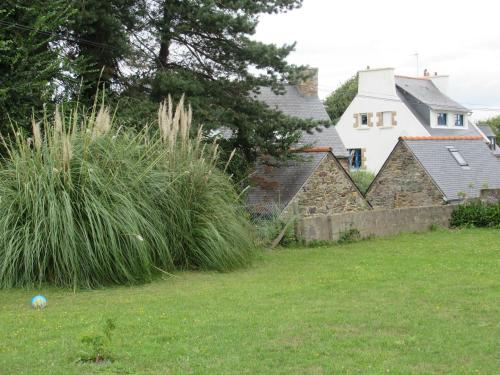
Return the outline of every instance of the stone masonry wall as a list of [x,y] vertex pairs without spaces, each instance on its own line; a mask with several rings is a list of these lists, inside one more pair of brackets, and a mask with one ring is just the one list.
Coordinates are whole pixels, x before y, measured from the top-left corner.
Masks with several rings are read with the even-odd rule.
[[297,214],[301,217],[308,217],[318,215],[329,215],[337,213],[362,211],[370,209],[370,206],[362,195],[355,187],[353,183],[347,176],[341,165],[329,154],[322,160],[320,164],[301,189],[297,195],[285,210],[284,214],[292,213]]
[[374,208],[383,208],[387,209],[394,208],[428,206],[439,205],[444,204],[443,196],[432,180],[407,147],[401,142],[399,142],[383,168],[381,170],[366,195],[367,199]]
[[449,228],[451,215],[454,209],[454,205],[440,205],[439,206],[400,208],[401,209],[378,210],[330,215],[309,217],[298,220],[295,230],[297,238],[306,242],[317,241],[335,241],[339,239],[342,234],[352,229],[357,229],[362,237],[377,236],[390,236],[406,232],[423,232],[428,230],[433,225],[437,225]]

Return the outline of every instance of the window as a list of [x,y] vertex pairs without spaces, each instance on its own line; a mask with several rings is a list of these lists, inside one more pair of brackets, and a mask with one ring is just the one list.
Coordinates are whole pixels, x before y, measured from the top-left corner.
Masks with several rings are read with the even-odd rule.
[[437,124],[440,126],[447,126],[447,113],[438,113],[437,118]]
[[363,113],[361,114],[360,115],[360,120],[361,126],[368,126],[368,117],[367,113]]
[[392,112],[383,112],[382,119],[383,122],[382,123],[384,127],[387,126],[392,126]]
[[462,114],[456,114],[455,117],[455,126],[459,127],[463,127],[464,125],[464,115]]
[[357,169],[361,168],[362,164],[362,154],[361,149],[349,149],[349,165],[350,169]]
[[468,164],[467,162],[460,153],[457,149],[452,146],[447,146],[447,147],[451,154],[459,165],[464,168],[467,168],[468,170]]

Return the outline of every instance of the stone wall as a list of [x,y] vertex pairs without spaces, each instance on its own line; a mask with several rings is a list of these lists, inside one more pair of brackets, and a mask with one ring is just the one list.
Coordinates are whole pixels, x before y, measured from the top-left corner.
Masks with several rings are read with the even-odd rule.
[[329,153],[321,162],[300,190],[284,212],[285,215],[292,213],[304,217],[308,217],[316,215],[328,215],[337,213],[363,211],[371,208],[363,196],[355,186],[340,163]]
[[443,195],[421,165],[415,158],[405,144],[400,141],[397,145],[376,177],[372,185],[366,195],[366,198],[375,209],[429,206],[444,204]]
[[347,173],[349,173],[350,169],[349,164],[349,158],[337,158],[337,159]]
[[451,205],[439,205],[441,206],[422,207],[418,207],[384,210],[374,210],[361,212],[319,216],[303,218],[298,221],[295,229],[297,238],[306,242],[317,241],[334,241],[338,240],[341,234],[351,229],[357,229],[360,233],[362,237],[375,236],[389,236],[398,234],[404,232],[420,232],[427,231],[433,225],[448,227],[452,212],[455,206]]

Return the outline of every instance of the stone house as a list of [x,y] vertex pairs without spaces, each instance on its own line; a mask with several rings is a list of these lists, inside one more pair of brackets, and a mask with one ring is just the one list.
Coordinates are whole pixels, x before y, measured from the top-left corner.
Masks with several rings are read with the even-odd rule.
[[500,162],[492,153],[482,136],[435,136],[433,137],[401,137],[367,191],[366,198],[374,208],[381,208],[385,209],[437,205],[458,203],[467,198],[479,198],[483,189],[500,189]]
[[276,163],[270,158],[261,158],[254,173],[250,177],[252,184],[247,197],[247,205],[252,215],[263,216],[296,214],[303,217],[367,210],[371,208],[366,200],[342,165],[332,152],[331,147],[317,147],[303,150],[296,153],[297,159]]
[[476,125],[470,121],[471,111],[449,97],[449,76],[425,73],[423,77],[408,77],[395,75],[393,67],[382,69],[370,69],[359,72],[358,93],[339,120],[336,126],[336,130],[350,154],[350,168],[356,169],[361,168],[377,173],[382,166],[401,136],[483,136],[486,143],[487,138]]

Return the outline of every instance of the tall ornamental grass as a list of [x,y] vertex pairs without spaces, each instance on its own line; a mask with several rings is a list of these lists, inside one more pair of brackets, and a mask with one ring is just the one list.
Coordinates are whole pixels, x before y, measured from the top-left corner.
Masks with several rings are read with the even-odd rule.
[[145,129],[138,133],[114,128],[108,107],[95,108],[89,116],[83,116],[76,110],[64,117],[57,108],[52,122],[33,123],[33,136],[27,139],[18,132],[12,140],[4,140],[7,154],[0,167],[0,287],[32,286],[44,283],[76,288],[91,288],[108,284],[124,284],[148,281],[156,273],[181,269],[200,269],[226,271],[248,264],[252,254],[251,228],[240,211],[238,198],[230,178],[216,167],[219,155],[216,145],[204,145],[200,131],[196,139],[190,139],[191,111],[180,102],[175,111],[170,100],[160,106],[157,129]]

